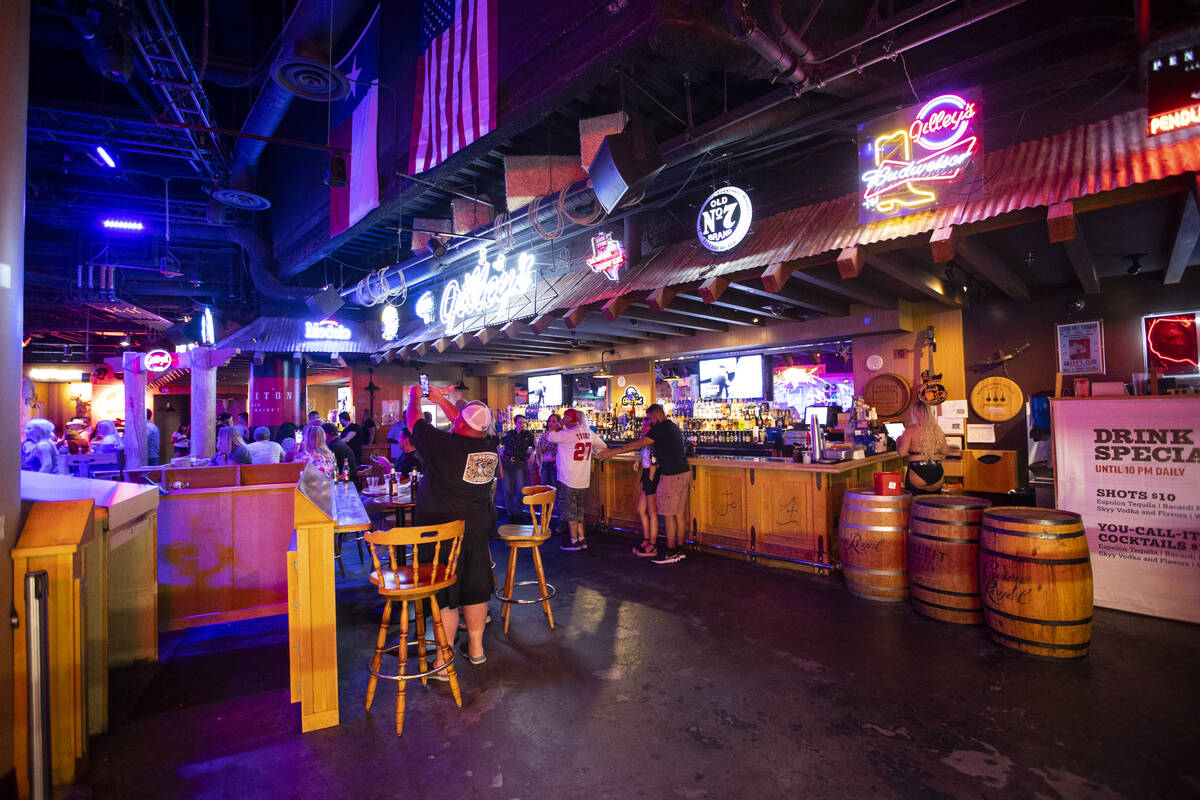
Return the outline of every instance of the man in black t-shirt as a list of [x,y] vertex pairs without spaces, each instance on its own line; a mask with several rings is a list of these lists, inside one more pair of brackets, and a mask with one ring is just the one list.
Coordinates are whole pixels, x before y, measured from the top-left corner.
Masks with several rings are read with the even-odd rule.
[[519,524],[525,515],[525,509],[522,503],[523,496],[522,491],[526,484],[526,469],[534,450],[535,442],[532,433],[525,429],[525,416],[517,415],[513,418],[514,428],[505,434],[501,449],[502,477],[504,486],[506,509],[510,523]]
[[353,452],[347,443],[339,438],[337,426],[333,423],[324,423],[322,427],[326,434],[327,444],[335,456],[337,473],[340,477],[347,469],[352,481],[356,476],[358,462]]
[[685,557],[682,547],[686,532],[685,513],[690,485],[690,469],[686,455],[686,444],[682,432],[676,424],[667,419],[664,408],[657,403],[647,407],[647,416],[651,425],[646,435],[632,443],[603,451],[595,456],[602,460],[623,453],[636,451],[651,445],[658,463],[660,477],[656,493],[658,512],[664,516],[667,550],[652,562],[658,564],[676,563]]
[[[467,654],[472,663],[481,663],[485,658],[482,641],[487,612],[487,602],[493,590],[490,553],[487,541],[497,521],[493,495],[499,461],[496,438],[490,436],[492,416],[487,406],[477,401],[457,409],[437,387],[431,387],[429,399],[440,407],[453,421],[450,432],[440,431],[421,416],[421,386],[413,386],[405,416],[412,442],[425,465],[415,500],[415,519],[418,524],[439,524],[460,519],[466,523],[458,567],[458,583],[437,597],[443,607],[442,620],[447,640],[453,641],[458,629],[459,607],[463,610],[468,636]],[[434,666],[442,664],[440,652]]]
[[352,421],[351,415],[347,412],[342,411],[339,415],[339,420],[342,426],[341,439],[347,445],[354,454],[356,463],[362,463],[362,446],[364,442],[364,437],[358,425]]
[[423,472],[423,466],[422,461],[412,441],[410,433],[407,428],[399,428],[397,444],[401,451],[401,455],[394,461],[395,471],[402,476],[408,476],[412,471]]

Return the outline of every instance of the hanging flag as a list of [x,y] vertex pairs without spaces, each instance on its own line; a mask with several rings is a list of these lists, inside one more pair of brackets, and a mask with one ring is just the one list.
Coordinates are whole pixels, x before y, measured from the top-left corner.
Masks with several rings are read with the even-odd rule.
[[421,173],[443,162],[453,154],[496,128],[497,119],[497,39],[496,0],[423,0],[421,27],[422,54],[418,61],[409,165],[410,174]]
[[350,81],[349,92],[345,98],[332,104],[330,111],[331,128],[330,145],[350,152],[347,158],[347,186],[330,188],[330,236],[335,236],[348,229],[379,204],[379,187],[377,155],[378,99],[379,7],[377,6],[359,38],[349,52],[336,66]]

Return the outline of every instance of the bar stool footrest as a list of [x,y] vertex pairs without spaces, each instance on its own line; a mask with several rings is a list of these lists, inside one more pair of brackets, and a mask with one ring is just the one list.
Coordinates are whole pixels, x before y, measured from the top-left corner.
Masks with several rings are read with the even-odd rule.
[[[368,673],[378,678],[398,681],[424,678],[447,669],[452,662],[447,660],[443,665],[420,672],[408,673],[403,675],[383,673],[372,669],[368,661]],[[435,656],[438,643],[432,640],[411,640],[403,643],[407,647],[419,646],[423,643],[427,648],[432,647]],[[382,655],[398,655],[401,644],[397,643],[381,651]],[[408,656],[408,658],[415,658],[419,656]]]
[[[547,593],[544,597],[540,596],[532,599],[510,599],[503,594],[503,587],[498,588],[493,592],[497,598],[504,602],[518,605],[540,603],[553,598],[557,592],[556,588],[552,584],[546,583]],[[533,580],[527,580],[514,583],[514,588],[525,586],[537,586],[539,581]]]

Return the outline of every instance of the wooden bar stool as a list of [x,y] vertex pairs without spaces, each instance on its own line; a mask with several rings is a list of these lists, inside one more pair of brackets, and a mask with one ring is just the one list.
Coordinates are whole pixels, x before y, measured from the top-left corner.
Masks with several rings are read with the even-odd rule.
[[[495,594],[502,602],[502,614],[504,622],[504,633],[508,632],[512,604],[542,603],[550,628],[555,628],[549,600],[556,594],[556,588],[546,582],[543,565],[540,554],[540,545],[550,537],[550,518],[557,490],[548,486],[529,486],[523,488],[523,504],[528,507],[533,521],[532,525],[503,525],[498,528],[499,537],[510,549],[505,583],[502,589],[497,589]],[[531,549],[537,580],[515,582],[517,554],[520,549]],[[539,597],[532,599],[515,599],[514,592],[517,586],[538,585]]]
[[[461,695],[453,663],[454,655],[443,630],[440,608],[434,593],[455,584],[457,577],[457,569],[465,523],[456,521],[438,525],[398,528],[367,533],[364,538],[371,553],[373,568],[369,578],[386,601],[374,656],[369,666],[370,676],[365,707],[370,710],[379,678],[398,681],[396,728],[398,736],[403,732],[406,681],[418,678],[426,685],[428,676],[445,671],[456,704],[462,708]],[[437,649],[445,664],[430,669],[427,659],[428,643],[426,638],[422,601],[429,601]],[[400,636],[397,644],[385,648],[393,601],[401,601]],[[398,673],[394,675],[380,672],[382,655],[394,651],[399,659]],[[408,648],[416,645],[420,670],[411,674],[407,674]],[[408,641],[409,602],[415,603],[416,640]],[[411,565],[405,565],[405,550],[411,546]],[[381,561],[378,548],[385,548],[386,563]]]

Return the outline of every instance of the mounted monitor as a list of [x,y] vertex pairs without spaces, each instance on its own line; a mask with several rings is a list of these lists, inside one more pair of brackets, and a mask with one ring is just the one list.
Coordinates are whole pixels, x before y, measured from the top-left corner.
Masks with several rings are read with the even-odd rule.
[[532,406],[545,407],[555,407],[563,405],[563,380],[562,375],[556,375],[531,376],[528,380],[529,399],[528,404]]
[[702,400],[741,400],[760,399],[764,397],[763,358],[760,354],[744,356],[699,360],[700,396]]

